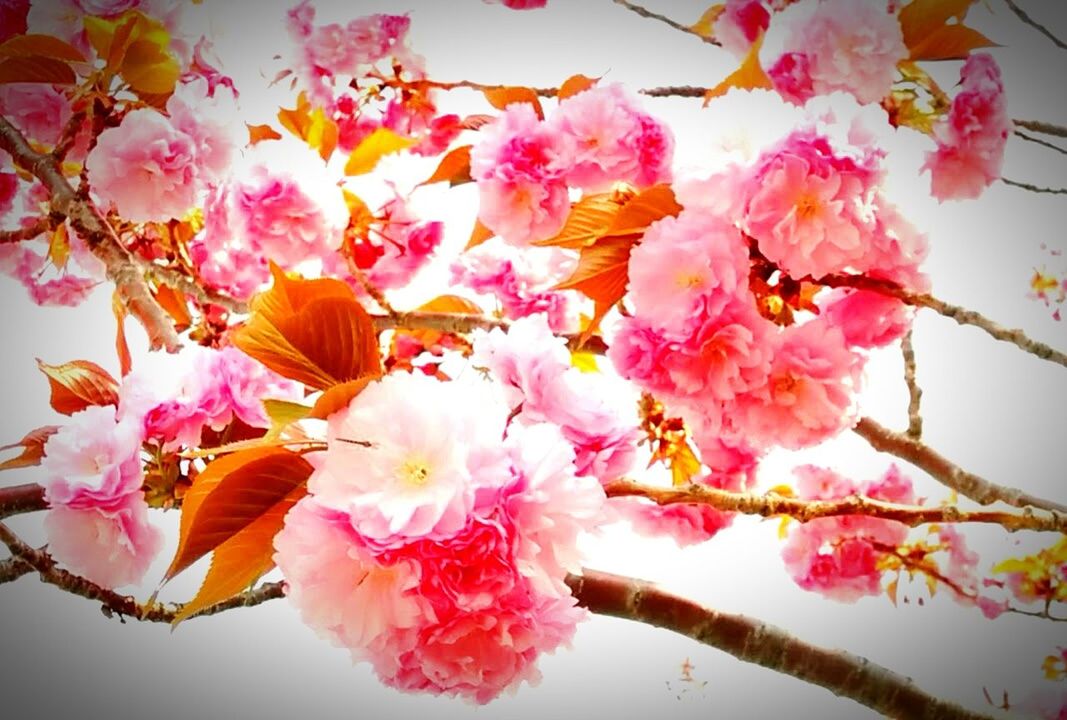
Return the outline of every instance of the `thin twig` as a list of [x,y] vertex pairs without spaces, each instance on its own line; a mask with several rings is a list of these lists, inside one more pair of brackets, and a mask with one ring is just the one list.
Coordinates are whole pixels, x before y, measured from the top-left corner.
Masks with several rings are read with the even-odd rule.
[[373,283],[351,257],[346,257],[348,269],[364,290],[388,316],[395,317],[399,315],[389,302],[382,291]]
[[929,294],[916,293],[889,282],[860,275],[827,275],[812,281],[830,287],[847,287],[869,290],[894,297],[909,305],[928,308],[954,320],[961,325],[970,325],[981,329],[998,340],[1011,343],[1023,350],[1042,359],[1067,367],[1067,353],[1057,350],[1046,344],[1030,339],[1021,329],[1008,329],[974,311],[942,301]]
[[1031,120],[1013,119],[1015,125],[1024,129],[1043,134],[1067,138],[1067,127],[1042,121]]
[[1034,143],[1063,154],[1067,155],[1067,149],[1066,149],[1054,144],[1027,134],[1019,130],[1014,130],[1013,134],[1022,139]]
[[[37,572],[42,581],[55,586],[69,593],[100,602],[105,616],[117,615],[122,619],[129,618],[141,621],[168,623],[173,622],[183,607],[179,604],[140,604],[133,598],[105,588],[82,577],[58,567],[54,559],[46,551],[34,549],[24,542],[4,524],[0,523],[0,539],[10,550],[15,558],[19,558]],[[247,591],[226,601],[210,606],[195,614],[191,618],[206,616],[241,607],[248,607],[285,596],[283,583],[267,583],[257,588]]]
[[679,31],[695,36],[705,43],[716,46],[720,46],[719,42],[712,38],[707,37],[689,27],[660,14],[653,12],[642,6],[632,3],[627,0],[612,0],[617,4],[645,18],[659,21]]
[[897,522],[912,527],[935,523],[974,523],[999,525],[1011,531],[1028,530],[1067,533],[1067,513],[1051,511],[1033,511],[1020,513],[989,511],[966,511],[954,506],[921,506],[890,503],[862,496],[855,495],[839,499],[812,501],[772,494],[764,495],[732,492],[698,484],[674,487],[649,486],[623,479],[609,482],[604,488],[608,497],[632,496],[645,498],[659,505],[684,504],[704,504],[725,512],[733,512],[764,517],[787,516],[804,523],[821,518],[858,515]]
[[901,340],[901,347],[904,364],[904,379],[909,392],[908,421],[907,435],[913,439],[918,440],[922,437],[923,423],[921,413],[921,406],[922,390],[916,379],[916,361],[912,341],[912,332],[910,328]]
[[8,152],[16,163],[39,179],[51,194],[51,210],[54,215],[68,218],[94,255],[104,262],[108,279],[115,283],[120,297],[131,314],[145,327],[152,349],[164,348],[170,352],[177,352],[181,344],[171,319],[154,299],[133,256],[121,243],[114,230],[88,199],[79,197],[62,172],[54,157],[36,152],[28,143],[23,135],[4,117],[0,115],[0,148]]
[[747,616],[722,612],[666,592],[647,582],[584,569],[582,575],[568,575],[567,582],[580,605],[595,613],[639,622],[673,631],[730,654],[743,661],[753,663],[825,688],[836,695],[849,698],[889,717],[923,720],[976,720],[989,717],[926,693],[910,679],[866,659],[842,650],[830,650],[804,642],[782,629]]
[[987,505],[1000,501],[1033,513],[1034,507],[1062,515],[1067,513],[1067,505],[1034,496],[1017,489],[999,485],[962,469],[925,444],[902,433],[897,433],[882,426],[870,418],[862,418],[853,430],[878,451],[889,453],[910,463],[923,470],[939,482],[982,505]]
[[[462,89],[470,89],[482,92],[502,90],[509,86],[494,84],[488,84],[464,80],[452,82],[421,81],[426,85],[430,87],[443,90]],[[529,87],[535,94],[541,97],[555,97],[558,93],[558,88],[554,87]]]
[[706,87],[686,86],[663,86],[661,87],[645,88],[638,91],[641,94],[652,97],[672,97],[695,98],[704,98],[710,89]]
[[1067,51],[1067,45],[1053,34],[1044,26],[1034,20],[1025,12],[1012,0],[1005,0],[1005,2],[1015,15],[1023,22],[1034,28],[1053,42],[1058,47]]
[[1002,177],[1001,180],[1005,184],[1036,193],[1049,194],[1067,194],[1067,188],[1055,188],[1038,186],[1030,183],[1022,182]]
[[52,151],[52,157],[58,162],[62,162],[76,143],[78,134],[87,118],[85,111],[73,112],[62,131],[59,139]]
[[15,230],[6,231],[0,232],[0,245],[15,243],[31,240],[51,230],[55,227],[55,223],[53,219],[49,217],[40,217],[31,224]]

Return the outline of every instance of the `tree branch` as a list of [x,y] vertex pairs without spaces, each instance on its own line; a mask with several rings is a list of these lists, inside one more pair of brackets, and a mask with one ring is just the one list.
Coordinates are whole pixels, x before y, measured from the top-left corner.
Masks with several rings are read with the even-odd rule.
[[0,232],[0,245],[25,241],[33,239],[44,233],[50,231],[56,225],[50,217],[41,217],[36,220],[30,225],[14,230]]
[[180,347],[180,342],[171,320],[154,299],[141,273],[138,263],[120,241],[114,231],[89,200],[80,197],[64,176],[54,157],[35,152],[17,129],[0,115],[0,148],[8,152],[17,163],[40,180],[50,193],[52,214],[68,218],[93,253],[105,263],[107,276],[116,285],[119,295],[131,314],[138,319],[146,329],[152,349],[164,348],[170,352],[176,352]]
[[1034,143],[1063,154],[1067,155],[1067,149],[1062,148],[1059,146],[1041,139],[1026,134],[1019,130],[1012,131],[1015,136],[1027,141]]
[[1013,123],[1018,127],[1043,134],[1067,138],[1067,127],[1041,121],[1031,120],[1013,119]]
[[606,484],[604,488],[608,497],[636,496],[646,498],[661,506],[681,503],[709,505],[724,512],[736,512],[764,517],[788,516],[803,523],[820,518],[857,515],[893,521],[913,527],[934,523],[972,523],[997,524],[1009,530],[1029,530],[1067,533],[1067,513],[1038,511],[1019,513],[987,511],[966,511],[954,506],[923,506],[896,504],[856,495],[834,500],[812,501],[772,494],[764,495],[731,492],[699,484],[671,487],[648,486],[623,479]]
[[712,38],[706,37],[698,32],[687,26],[677,22],[663,15],[653,12],[642,6],[632,3],[627,0],[612,0],[617,4],[645,18],[659,21],[679,31],[695,36],[705,43],[716,46],[720,46],[719,42]]
[[862,437],[876,450],[894,455],[923,470],[944,485],[983,505],[1000,501],[1033,512],[1033,508],[1043,509],[1060,515],[1067,514],[1067,506],[1025,493],[1017,489],[998,485],[981,477],[965,471],[923,443],[900,433],[893,432],[869,418],[862,418],[852,430]]
[[1002,177],[1001,180],[1004,184],[1037,193],[1050,194],[1067,194],[1067,188],[1055,188],[1038,186],[1030,183],[1022,182]]
[[911,439],[919,440],[922,434],[923,422],[921,415],[921,404],[922,390],[916,382],[916,363],[912,341],[912,332],[910,328],[902,339],[901,346],[904,363],[904,379],[909,392],[908,416],[909,420],[907,434]]
[[912,292],[892,283],[860,275],[850,275],[836,274],[814,279],[813,282],[835,288],[846,287],[869,290],[894,297],[909,305],[930,309],[954,320],[961,325],[969,325],[979,328],[998,340],[1011,343],[1023,350],[1042,359],[1067,367],[1067,354],[1041,342],[1030,339],[1021,329],[1008,329],[978,313],[943,301],[929,294]]
[[11,582],[33,571],[33,567],[19,557],[12,557],[0,563],[0,584]]
[[45,500],[43,487],[34,483],[28,483],[20,485],[0,488],[0,519],[16,515],[47,509],[48,505]]
[[673,631],[730,654],[743,661],[753,663],[826,688],[836,695],[849,698],[887,716],[920,720],[976,720],[989,717],[928,694],[909,679],[866,659],[841,650],[830,650],[806,643],[780,628],[743,615],[724,613],[663,591],[646,582],[585,569],[582,575],[568,575],[567,582],[580,605],[595,613],[644,623]]
[[[4,524],[0,523],[0,541],[7,545],[14,558],[24,563],[37,572],[42,582],[53,585],[69,593],[100,602],[102,612],[109,617],[117,615],[122,619],[129,618],[141,621],[172,623],[182,608],[181,604],[140,604],[135,599],[100,586],[84,578],[58,567],[50,555],[42,550],[36,550],[25,543]],[[241,607],[249,607],[284,596],[284,584],[280,583],[268,583],[227,600],[208,607],[189,618],[206,616]]]
[[1067,50],[1067,45],[1053,34],[1044,26],[1034,20],[1025,12],[1012,0],[1005,0],[1005,2],[1015,15],[1023,22],[1034,28],[1053,42],[1057,47]]

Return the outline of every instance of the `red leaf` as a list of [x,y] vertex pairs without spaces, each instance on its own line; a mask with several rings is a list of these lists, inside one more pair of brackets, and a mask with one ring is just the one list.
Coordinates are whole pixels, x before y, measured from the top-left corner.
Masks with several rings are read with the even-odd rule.
[[969,9],[976,0],[913,0],[902,8],[898,16],[905,44],[910,49],[915,48],[931,34],[947,24],[949,20],[954,18],[960,22],[964,20]]
[[581,74],[576,74],[567,79],[564,83],[560,85],[557,98],[560,102],[595,86],[600,78],[590,78]]
[[483,90],[483,94],[492,106],[500,110],[504,110],[513,103],[529,103],[534,109],[539,120],[544,120],[544,115],[539,98],[535,91],[527,87],[502,87]]
[[470,157],[471,145],[464,145],[449,151],[442,159],[433,174],[426,180],[422,182],[419,186],[448,181],[452,187],[473,181],[470,174]]
[[0,84],[17,83],[40,83],[66,85],[71,85],[77,83],[77,76],[72,68],[64,61],[52,58],[39,56],[21,57],[8,57],[0,62]]
[[940,60],[965,59],[975,49],[999,46],[981,33],[961,24],[940,26],[928,35],[911,50],[910,59],[914,61],[923,60],[931,61]]
[[125,335],[125,320],[127,312],[124,304],[117,290],[113,293],[112,309],[116,322],[116,338],[115,342],[116,350],[119,359],[121,376],[125,377],[129,373],[132,367],[132,358]]
[[578,266],[572,276],[556,286],[556,289],[576,289],[596,302],[612,305],[623,297],[628,280],[628,263],[631,251],[641,237],[636,235],[606,237],[594,244],[582,249]]
[[51,390],[50,404],[58,412],[68,416],[92,406],[118,405],[118,384],[107,371],[94,363],[83,360],[79,360],[56,366],[48,365],[37,359],[38,367],[47,376]]
[[52,36],[40,34],[25,34],[15,36],[0,44],[0,57],[44,57],[69,62],[85,62],[85,57],[81,52],[67,42]]
[[45,456],[44,447],[48,439],[59,430],[60,426],[45,426],[31,431],[16,443],[0,446],[0,452],[19,447],[23,448],[22,452],[16,456],[0,463],[0,470],[7,470],[35,466],[39,465],[41,460]]

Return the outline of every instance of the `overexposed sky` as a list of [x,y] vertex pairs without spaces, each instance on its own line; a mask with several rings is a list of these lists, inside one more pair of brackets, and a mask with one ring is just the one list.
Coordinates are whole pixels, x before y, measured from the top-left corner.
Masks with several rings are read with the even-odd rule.
[[[285,601],[186,623],[177,629],[106,620],[93,603],[63,594],[28,577],[0,588],[0,687],[27,719],[80,709],[87,717],[130,718],[434,717],[643,716],[756,718],[787,712],[821,718],[875,717],[851,701],[647,626],[595,616],[580,628],[572,649],[541,660],[544,682],[480,709],[457,700],[397,694],[307,628]],[[807,641],[850,650],[908,675],[932,692],[980,708],[983,685],[992,693],[1040,683],[1040,660],[1067,642],[1065,627],[1007,615],[992,623],[943,596],[894,608],[884,596],[844,606],[797,589],[782,569],[776,523],[744,518],[708,543],[682,551],[667,540],[638,539],[614,528],[588,546],[588,566],[641,577],[723,610],[742,612],[784,626]],[[727,53],[603,0],[549,0],[549,9],[520,13],[472,0],[323,3],[320,23],[380,11],[412,11],[411,46],[425,56],[432,79],[554,86],[576,72],[638,87],[716,83],[737,64]],[[923,313],[915,324],[915,344],[924,396],[925,440],[964,467],[996,481],[1064,501],[1066,371],[939,316]],[[1067,347],[1067,327],[1025,296],[1029,275],[1044,259],[1040,243],[1066,248],[1067,198],[994,185],[979,201],[939,205],[925,197],[928,177],[900,180],[899,201],[905,214],[930,235],[934,293],[1061,348]],[[0,277],[0,333],[5,353],[0,444],[16,440],[31,428],[62,421],[47,406],[47,385],[34,363],[89,359],[117,373],[109,288],[76,310],[35,308],[14,281]],[[187,12],[214,33],[217,52],[239,84],[248,122],[265,122],[291,97],[283,88],[265,89],[289,48],[282,22],[288,2],[205,2]],[[1011,116],[1067,124],[1062,75],[1067,54],[1021,23],[997,0],[976,4],[969,22],[1006,47],[993,51],[1003,68]],[[645,99],[645,106],[675,129],[679,172],[698,173],[715,159],[715,142],[736,125],[772,124],[773,118],[729,118],[690,99]],[[762,469],[763,488],[788,480],[790,466],[815,460],[862,479],[878,476],[890,462],[849,433],[811,452],[774,454]],[[872,356],[861,411],[890,426],[903,426],[907,398],[898,351],[891,348]],[[448,190],[440,185],[417,191],[416,207],[426,218],[446,220],[446,244],[457,250],[466,241],[477,206],[473,185]],[[1003,175],[1041,185],[1067,186],[1067,157],[1012,139]],[[427,176],[437,161],[396,157],[358,187],[372,204],[384,178],[411,185]],[[1034,546],[1035,536],[986,528],[967,535],[990,562]],[[136,594],[143,599],[154,589],[176,544],[177,512],[152,517],[168,527],[168,545]],[[1059,3],[1023,4],[1061,36],[1067,36],[1067,14]],[[645,5],[688,23],[705,9],[701,2],[649,2]],[[490,112],[480,95],[463,91],[440,99],[443,110]],[[166,588],[163,599],[185,600],[199,581],[194,570]],[[35,544],[44,542],[38,517],[19,517],[11,525]],[[430,270],[424,284],[400,300],[433,295],[442,273]],[[926,497],[943,498],[943,487],[906,468]],[[960,63],[944,63],[935,74],[946,88],[954,85]],[[136,354],[145,348],[143,332],[131,322],[127,331]],[[34,480],[29,470],[0,477],[3,484]],[[689,658],[696,683],[680,682],[681,664]]]

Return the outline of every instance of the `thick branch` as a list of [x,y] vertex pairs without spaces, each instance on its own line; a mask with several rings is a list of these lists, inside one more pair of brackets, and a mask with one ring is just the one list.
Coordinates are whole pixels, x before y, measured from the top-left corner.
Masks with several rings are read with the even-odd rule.
[[807,522],[819,518],[858,515],[899,522],[911,527],[934,523],[977,523],[1001,525],[1009,530],[1028,530],[1062,532],[1067,534],[1067,513],[1031,510],[1023,513],[984,511],[966,511],[953,506],[922,506],[895,504],[855,495],[835,500],[813,501],[771,494],[765,495],[731,492],[703,485],[693,484],[676,487],[660,487],[644,485],[623,479],[608,483],[604,488],[608,497],[636,496],[645,498],[661,505],[684,503],[709,505],[724,512],[734,512],[765,517],[788,516],[801,522]]
[[922,390],[916,381],[916,361],[912,341],[912,331],[909,329],[902,339],[901,346],[904,363],[904,377],[909,394],[908,417],[909,418],[907,435],[916,440],[921,438],[923,426],[923,421],[921,415],[921,404]]
[[878,451],[894,455],[921,469],[946,486],[984,506],[999,501],[1021,508],[1038,508],[1062,515],[1067,513],[1067,506],[1027,494],[1017,489],[998,485],[977,475],[965,471],[923,443],[904,434],[894,432],[880,425],[869,418],[862,418],[853,430]]
[[1001,180],[1004,184],[1026,190],[1032,192],[1046,194],[1067,194],[1067,188],[1056,188],[1039,186],[1029,183],[1017,181],[1002,177]]
[[813,281],[831,287],[848,287],[868,290],[894,297],[909,305],[931,309],[954,320],[961,325],[970,325],[981,329],[996,339],[1014,344],[1021,349],[1040,358],[1067,367],[1067,354],[1041,342],[1031,339],[1021,329],[1008,329],[978,313],[943,301],[929,294],[912,292],[894,284],[860,275],[828,275]]
[[[104,614],[108,616],[116,615],[141,621],[171,623],[183,606],[167,604],[142,605],[133,598],[102,587],[82,577],[59,568],[48,553],[34,549],[25,543],[6,526],[0,522],[0,541],[7,545],[14,558],[23,562],[36,571],[43,582],[53,585],[67,592],[101,603]],[[252,606],[284,596],[284,587],[282,583],[267,583],[259,587],[204,609],[190,618],[212,615],[235,608]]]
[[1053,34],[1044,26],[1034,20],[1025,12],[1012,0],[1005,0],[1005,2],[1015,15],[1023,22],[1034,28],[1053,42],[1057,47],[1067,50],[1067,45]]
[[44,497],[44,491],[42,486],[32,483],[0,488],[0,519],[15,515],[43,510],[48,507]]
[[642,6],[632,3],[627,0],[612,0],[617,4],[645,18],[659,21],[679,31],[695,36],[705,43],[716,46],[720,46],[720,43],[712,38],[706,37],[698,32],[687,26],[677,22],[663,15],[653,12]]
[[25,561],[18,557],[12,557],[0,563],[0,584],[14,581],[27,574],[33,572],[33,567]]
[[164,348],[175,353],[181,346],[172,321],[153,298],[136,261],[121,243],[114,231],[89,200],[80,197],[64,176],[54,157],[34,151],[19,131],[0,115],[0,148],[8,152],[17,163],[40,180],[50,193],[52,214],[68,218],[93,253],[105,263],[108,279],[115,283],[121,298],[131,314],[139,320],[146,329],[152,349]]
[[1013,123],[1018,127],[1035,132],[1054,136],[1067,138],[1067,127],[1041,121],[1029,120],[1013,119]]
[[569,575],[567,581],[580,605],[595,613],[644,623],[673,631],[730,654],[741,660],[759,665],[823,687],[839,696],[849,698],[889,717],[923,720],[975,720],[988,717],[926,693],[909,679],[866,659],[841,650],[830,650],[806,643],[782,629],[743,615],[724,613],[668,593],[646,582],[585,569],[582,575]]

